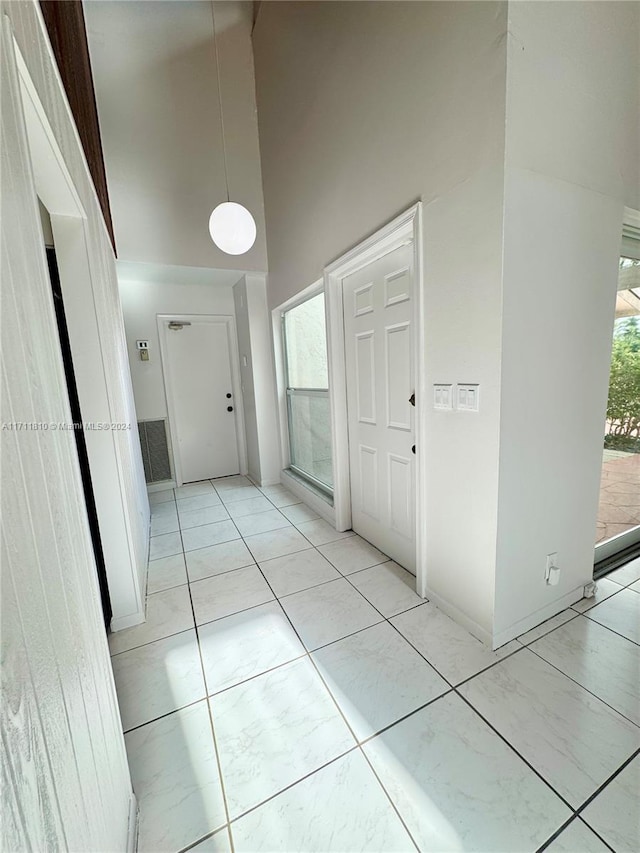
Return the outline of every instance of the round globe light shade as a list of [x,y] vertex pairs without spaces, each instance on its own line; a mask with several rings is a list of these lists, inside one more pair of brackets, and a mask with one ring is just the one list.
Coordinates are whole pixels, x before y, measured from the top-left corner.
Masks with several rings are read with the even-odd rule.
[[209,232],[214,243],[224,252],[231,255],[238,255],[246,253],[254,244],[257,232],[255,221],[251,213],[243,206],[235,202],[225,202],[218,205],[211,214],[209,221]]

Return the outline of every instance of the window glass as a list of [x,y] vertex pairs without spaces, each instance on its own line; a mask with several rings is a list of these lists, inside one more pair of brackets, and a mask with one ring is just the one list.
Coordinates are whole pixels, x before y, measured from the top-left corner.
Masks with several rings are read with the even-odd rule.
[[283,328],[285,349],[290,460],[292,470],[327,492],[332,493],[333,481],[326,334],[324,293],[320,293],[283,314]]
[[324,293],[321,293],[286,312],[284,316],[288,380],[289,387],[328,389],[328,379]]

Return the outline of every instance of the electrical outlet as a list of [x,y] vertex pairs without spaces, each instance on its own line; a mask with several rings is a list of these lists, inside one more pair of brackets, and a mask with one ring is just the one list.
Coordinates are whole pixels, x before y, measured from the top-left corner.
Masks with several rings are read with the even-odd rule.
[[558,555],[556,551],[546,556],[545,582],[549,585],[554,586],[559,583],[560,575],[560,568],[558,565]]

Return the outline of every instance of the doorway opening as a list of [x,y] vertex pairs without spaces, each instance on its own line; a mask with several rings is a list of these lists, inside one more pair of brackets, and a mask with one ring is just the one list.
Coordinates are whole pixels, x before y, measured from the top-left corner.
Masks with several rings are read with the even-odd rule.
[[45,240],[46,256],[55,312],[59,340],[72,419],[72,424],[75,440],[90,534],[95,561],[105,628],[109,631],[112,615],[112,608],[110,598],[103,550],[84,430],[84,426],[74,368],[70,340],[65,311],[63,295],[49,215],[45,207],[39,202]]
[[334,470],[334,500],[337,530],[352,529],[416,576],[417,592],[424,597],[427,589],[424,528],[416,521],[424,516],[426,479],[424,447],[426,394],[421,235],[421,206],[419,202],[325,269],[325,286],[328,303]]
[[624,255],[620,258],[607,409],[596,539],[596,577],[604,574],[625,562],[640,550],[640,231],[635,245],[627,238],[623,244]]

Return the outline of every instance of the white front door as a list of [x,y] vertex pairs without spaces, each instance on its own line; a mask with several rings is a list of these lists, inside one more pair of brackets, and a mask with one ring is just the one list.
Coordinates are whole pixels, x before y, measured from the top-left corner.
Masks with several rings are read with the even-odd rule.
[[359,534],[415,574],[415,533],[414,410],[409,400],[415,389],[412,334],[413,302],[413,246],[409,244],[400,247],[343,279],[343,287],[352,513],[352,528]]
[[181,320],[173,324],[169,318],[162,321],[163,349],[163,365],[177,477],[182,483],[186,483],[240,473],[236,421],[236,403],[233,392],[230,354],[231,344],[228,318],[205,318],[191,317],[189,321]]

